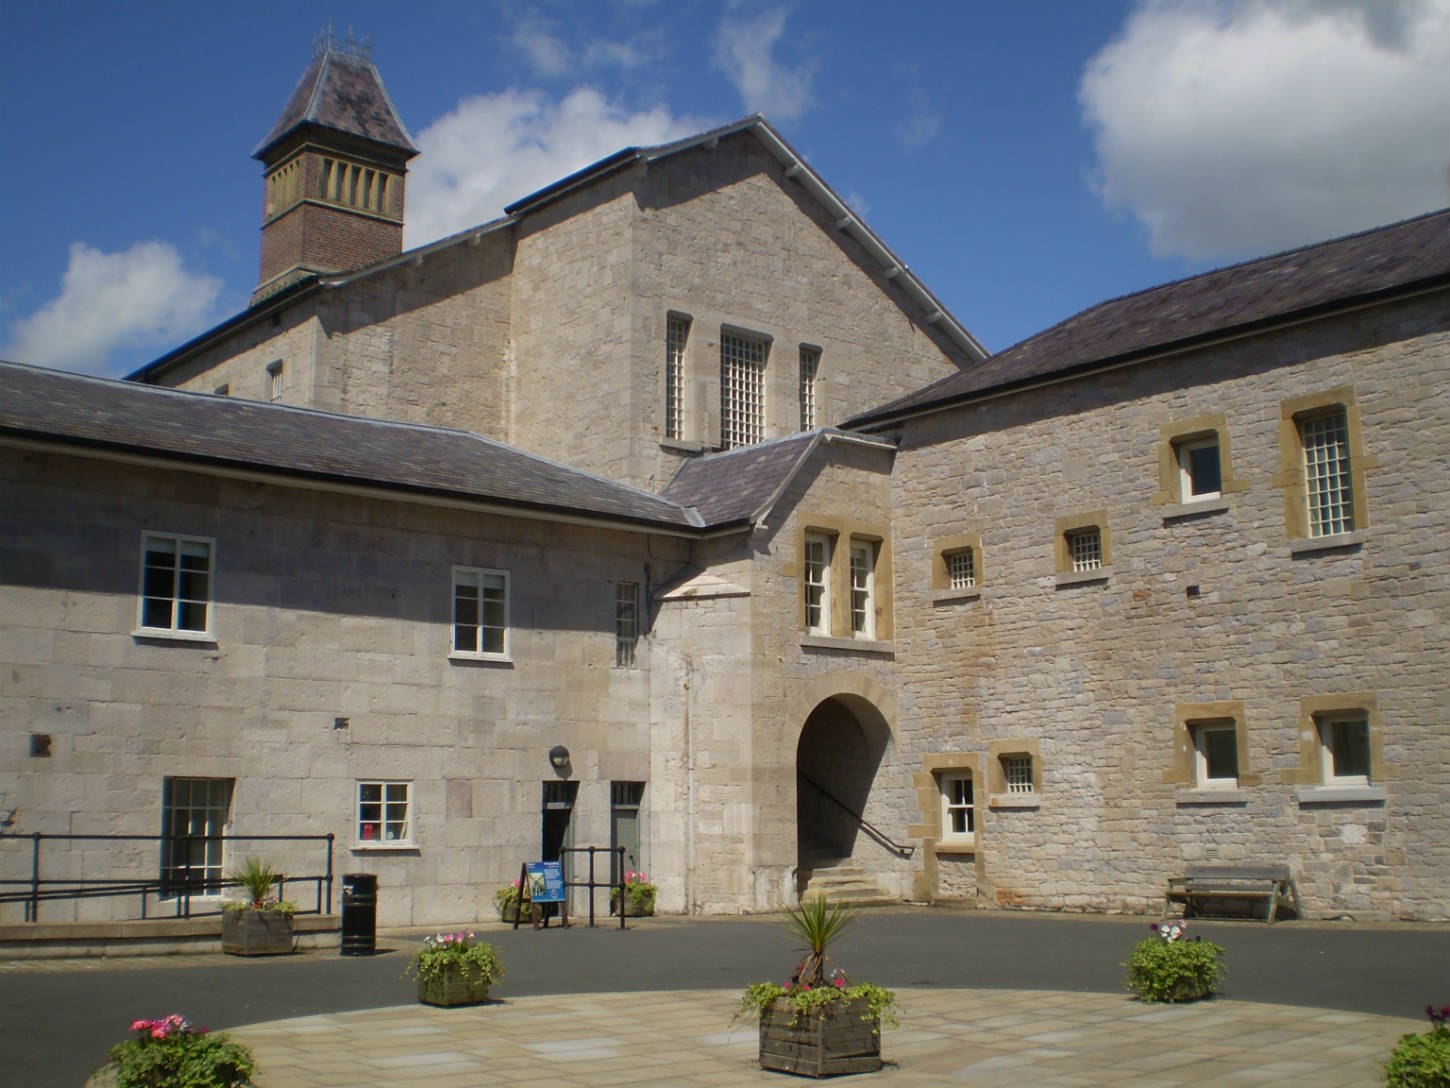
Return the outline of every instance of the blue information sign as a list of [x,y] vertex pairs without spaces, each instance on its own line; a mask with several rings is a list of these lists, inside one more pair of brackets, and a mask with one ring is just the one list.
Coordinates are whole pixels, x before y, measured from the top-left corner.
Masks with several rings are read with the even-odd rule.
[[529,899],[536,903],[565,902],[565,889],[561,863],[557,861],[528,862],[526,867],[529,886]]

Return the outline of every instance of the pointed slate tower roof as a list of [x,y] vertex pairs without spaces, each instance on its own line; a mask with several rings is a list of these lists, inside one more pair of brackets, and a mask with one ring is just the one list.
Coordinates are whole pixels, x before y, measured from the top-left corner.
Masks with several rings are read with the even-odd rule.
[[371,60],[371,46],[339,37],[329,30],[320,34],[314,43],[314,58],[299,81],[275,125],[251,155],[263,161],[288,137],[309,126],[345,134],[404,153],[407,159],[419,153]]

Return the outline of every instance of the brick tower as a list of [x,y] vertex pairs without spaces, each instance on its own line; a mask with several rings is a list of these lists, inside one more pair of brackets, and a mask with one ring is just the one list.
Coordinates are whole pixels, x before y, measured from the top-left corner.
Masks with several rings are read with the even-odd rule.
[[418,153],[371,61],[371,46],[335,36],[330,29],[316,38],[313,60],[295,88],[278,121],[252,155],[263,163],[266,177],[259,283],[251,299],[253,304],[308,275],[354,270],[402,252],[406,163]]

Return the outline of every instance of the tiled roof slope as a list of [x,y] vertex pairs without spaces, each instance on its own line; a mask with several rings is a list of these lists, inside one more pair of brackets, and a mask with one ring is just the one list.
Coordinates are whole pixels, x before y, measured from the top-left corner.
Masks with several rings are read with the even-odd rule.
[[830,428],[824,428],[685,462],[664,490],[664,496],[687,507],[694,507],[708,527],[725,527],[751,521],[762,515],[780,494],[808,455],[820,442],[838,439],[890,448],[876,440]]
[[322,481],[521,508],[526,511],[601,519],[662,529],[698,529],[699,517],[673,501],[571,468],[467,432],[363,418],[77,375],[0,361],[0,435],[59,442],[207,465],[270,472]]
[[1438,281],[1450,283],[1450,213],[1447,209],[1381,228],[1228,267],[1099,304],[968,369],[848,421],[847,426],[863,426],[966,399],[983,392],[1177,347],[1320,311]]
[[252,154],[258,159],[291,132],[305,123],[345,133],[414,154],[418,151],[399,116],[377,70],[369,59],[330,49],[315,57],[299,81],[276,123]]

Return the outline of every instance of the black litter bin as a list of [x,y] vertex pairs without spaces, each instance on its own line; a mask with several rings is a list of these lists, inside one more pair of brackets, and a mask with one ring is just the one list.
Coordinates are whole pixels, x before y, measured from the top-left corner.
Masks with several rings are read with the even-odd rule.
[[376,951],[376,932],[377,877],[371,874],[345,874],[342,878],[341,919],[341,955],[371,955]]

